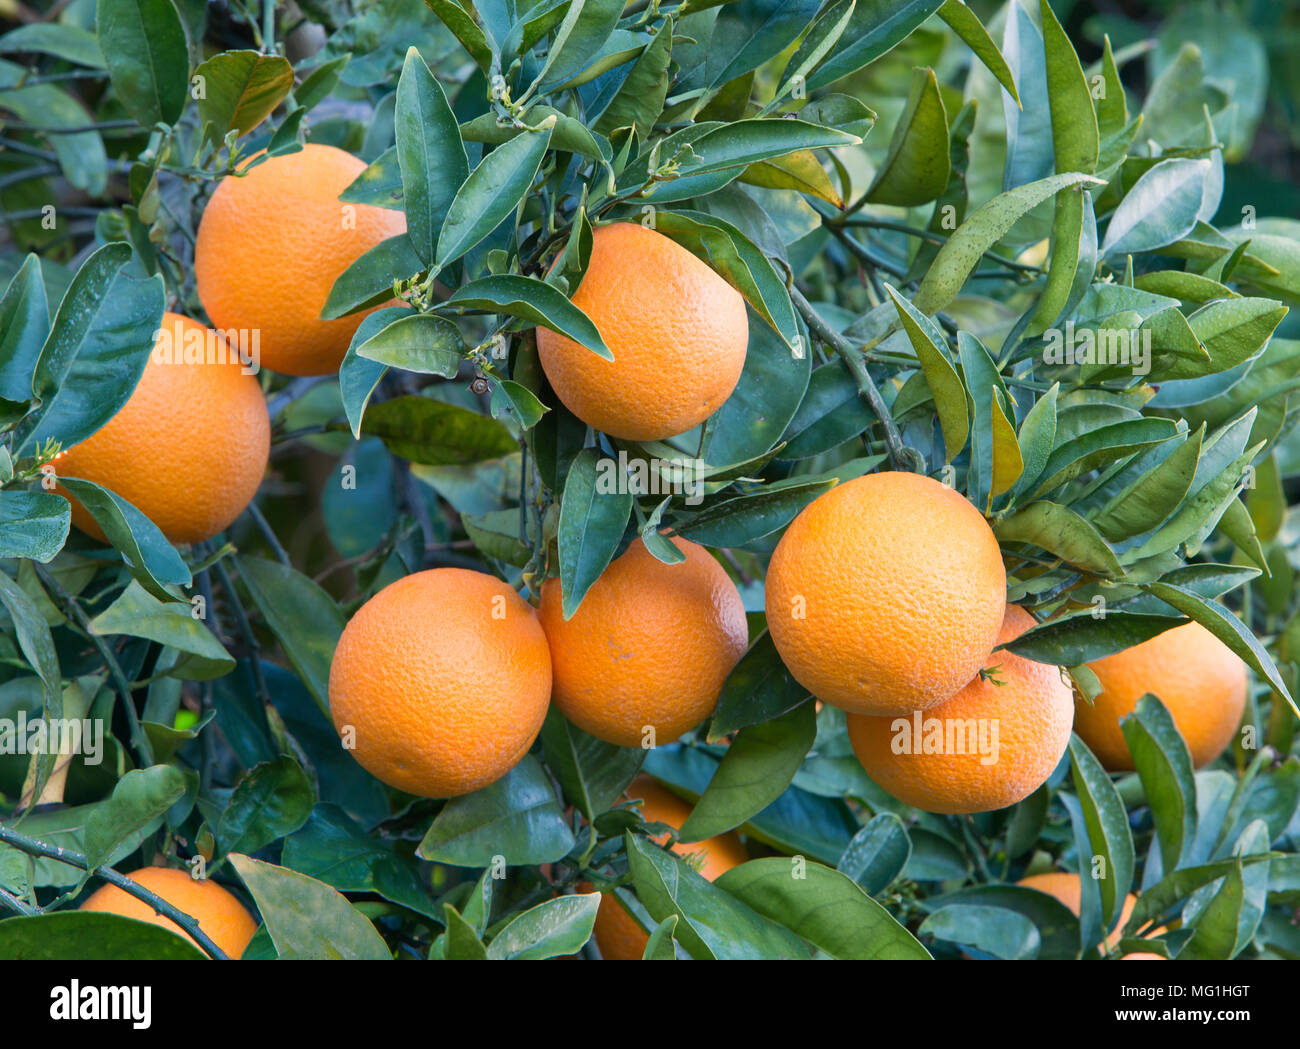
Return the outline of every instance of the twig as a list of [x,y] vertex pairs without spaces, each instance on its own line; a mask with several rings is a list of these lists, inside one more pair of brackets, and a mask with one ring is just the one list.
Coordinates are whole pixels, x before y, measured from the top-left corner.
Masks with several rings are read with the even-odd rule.
[[[846,220],[845,225],[862,227],[897,232],[924,240],[941,246],[947,242],[948,238],[938,234],[902,223],[863,217],[856,217]],[[1041,275],[1043,268],[1018,261],[987,250],[982,256],[1010,269]],[[830,226],[838,225],[831,221]]]
[[254,683],[260,697],[265,704],[271,702],[261,665],[260,648],[245,609],[236,591],[230,576],[223,563],[217,561],[211,567],[228,599],[236,620],[236,625],[250,662]]
[[27,836],[0,824],[0,840],[28,854],[56,860],[90,873],[114,885],[151,906],[156,912],[177,924],[214,959],[227,961],[228,957],[200,928],[197,919],[183,912],[161,897],[107,866],[92,867],[84,855]]
[[33,563],[34,568],[40,580],[69,612],[93,645],[108,668],[120,695],[130,727],[131,737],[137,751],[146,766],[155,764],[151,745],[143,729],[135,707],[130,684],[116,657],[103,638],[94,632],[90,618],[77,600],[65,590],[47,569]]
[[922,469],[923,463],[918,453],[905,445],[892,416],[867,368],[861,351],[827,324],[792,282],[789,289],[792,301],[814,334],[843,359],[856,379],[861,393],[883,426],[886,447],[891,462],[896,469],[918,471]]
[[247,510],[264,537],[272,549],[278,561],[286,567],[292,567],[289,556],[268,523],[261,511],[254,502],[249,504]]

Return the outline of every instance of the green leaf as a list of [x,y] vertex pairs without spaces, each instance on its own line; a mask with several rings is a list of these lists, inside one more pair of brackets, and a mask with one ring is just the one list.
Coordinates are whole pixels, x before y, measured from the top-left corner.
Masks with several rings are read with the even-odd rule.
[[798,861],[780,856],[749,861],[722,874],[715,883],[770,920],[784,925],[834,958],[862,960],[928,959],[929,953],[890,913],[868,896],[850,877],[821,864],[806,862],[797,878],[791,866]]
[[899,206],[916,206],[935,199],[947,189],[950,173],[949,132],[948,119],[934,70],[914,69],[909,97],[904,110],[898,121],[885,158],[867,192],[867,199],[875,204]]
[[607,137],[617,128],[632,127],[643,142],[649,138],[655,124],[663,110],[669,83],[668,71],[670,62],[674,21],[669,16],[659,28],[654,37],[634,63],[621,87],[599,118],[592,126],[592,130]]
[[146,128],[160,122],[173,125],[186,105],[189,83],[189,50],[185,30],[172,0],[97,0],[95,15],[96,33],[100,51],[106,62],[115,94],[134,119]]
[[28,594],[5,573],[0,572],[0,602],[9,615],[19,650],[40,679],[46,693],[45,707],[47,714],[57,714],[62,692],[60,664],[49,626],[40,609]]
[[810,93],[854,72],[883,55],[902,41],[942,6],[944,0],[858,0],[852,18],[838,45],[831,54],[808,78],[807,89]]
[[844,34],[856,5],[856,0],[837,0],[818,15],[807,31],[794,54],[790,58],[781,77],[781,83],[774,96],[775,100],[783,99],[823,60]]
[[345,53],[335,58],[324,61],[309,71],[294,89],[293,94],[298,106],[308,112],[332,94],[352,58],[351,53]]
[[1096,222],[1091,194],[1081,187],[1057,196],[1048,277],[1028,331],[1037,334],[1060,323],[1061,319],[1076,307],[1087,291],[1097,269],[1098,253]]
[[1213,301],[1197,310],[1187,318],[1192,331],[1208,352],[1211,361],[1180,360],[1167,377],[1182,380],[1230,370],[1260,354],[1287,313],[1287,307],[1274,300],[1262,298],[1237,297],[1230,299]]
[[837,870],[853,879],[868,895],[873,896],[885,890],[900,876],[912,854],[912,845],[901,819],[893,812],[880,812],[858,831],[837,863]]
[[1027,959],[1037,957],[1041,942],[1037,927],[1030,919],[1015,911],[1006,908],[976,904],[950,904],[930,913],[920,925],[918,932],[948,942],[971,948],[1001,959]]
[[828,451],[863,432],[877,420],[863,400],[855,380],[842,360],[834,359],[813,370],[803,399],[783,435],[784,447],[777,452],[780,459],[797,459],[810,457]]
[[528,109],[524,126],[500,118],[494,113],[487,113],[461,125],[460,132],[466,142],[480,142],[496,145],[535,133],[529,128],[539,126],[550,120],[554,120],[549,149],[556,151],[574,152],[599,161],[608,168],[613,163],[612,147],[605,138],[592,132],[584,123],[550,106],[536,104]]
[[589,820],[612,807],[639,771],[646,753],[640,748],[621,747],[592,737],[565,719],[556,706],[552,705],[542,728],[541,737],[547,768],[555,775],[565,795]]
[[711,48],[706,64],[706,94],[760,67],[773,58],[779,55],[805,31],[816,16],[821,0],[735,0],[720,10],[714,32],[714,40],[728,39],[729,46]]
[[487,952],[488,959],[538,960],[574,954],[584,946],[591,936],[601,895],[594,893],[568,895],[545,901],[516,916],[493,937]]
[[965,446],[970,431],[966,390],[948,355],[943,335],[928,318],[921,314],[890,285],[886,283],[885,288],[897,309],[899,317],[920,362],[938,414],[944,439],[946,461],[950,462]]
[[682,175],[694,175],[745,166],[802,150],[859,144],[860,140],[857,136],[794,119],[768,118],[753,118],[709,127],[701,136],[690,142],[690,153],[681,163]]
[[251,49],[218,53],[203,62],[193,71],[195,80],[201,79],[205,95],[198,100],[200,124],[211,143],[220,145],[229,131],[234,130],[241,136],[248,134],[265,120],[286,97],[293,86],[293,67],[284,56],[262,54]]
[[481,241],[514,211],[529,191],[550,143],[555,120],[549,117],[542,121],[540,128],[512,139],[489,153],[467,177],[450,203],[438,237],[435,265],[439,270],[459,258]]
[[46,291],[38,255],[29,254],[0,298],[0,397],[17,402],[30,401],[33,397],[34,378],[41,350],[49,334],[50,326]]
[[52,493],[16,490],[0,491],[0,558],[24,557],[48,564],[64,546],[70,532],[70,508],[66,499]]
[[517,450],[517,441],[500,422],[457,405],[418,395],[409,395],[394,398],[374,405],[366,412],[361,428],[362,432],[380,437],[390,451],[412,462],[435,466],[448,465],[466,465],[501,456]]
[[130,771],[115,784],[111,796],[95,807],[85,827],[85,855],[91,869],[106,863],[120,845],[159,820],[186,792],[186,779],[179,770],[170,766],[160,765]]
[[145,638],[176,649],[181,655],[170,673],[191,680],[209,680],[224,675],[234,668],[235,662],[205,623],[192,616],[190,604],[171,601],[161,601],[149,593],[137,581],[132,581],[114,602],[91,621],[90,628],[93,633],[103,636],[122,635]]
[[502,274],[471,281],[458,288],[440,308],[449,309],[454,307],[483,309],[516,317],[545,327],[569,338],[607,360],[615,360],[599,331],[587,315],[556,288],[542,280],[514,274]]
[[369,314],[363,319],[352,339],[339,371],[339,389],[344,408],[353,437],[359,440],[365,411],[370,398],[387,371],[387,365],[358,356],[358,349],[397,319],[412,316],[414,312],[404,307],[388,307]]
[[334,889],[308,876],[234,852],[228,858],[253,897],[280,959],[342,960],[361,959],[391,959],[392,955],[384,941],[367,918]]
[[91,515],[113,547],[119,551],[135,579],[150,593],[163,600],[172,599],[167,587],[190,585],[192,576],[184,561],[159,530],[137,509],[114,493],[90,481],[61,476],[58,481]]
[[1225,960],[1233,958],[1237,952],[1238,934],[1245,903],[1245,891],[1242,866],[1239,858],[1221,883],[1213,898],[1199,914],[1193,925],[1195,932],[1179,954],[1179,959],[1198,960]]
[[1046,493],[1101,465],[1119,460],[1132,453],[1161,443],[1174,437],[1178,432],[1177,426],[1171,420],[1160,418],[1140,418],[1104,425],[1058,445],[1048,458],[1035,489],[1035,494]]
[[1051,620],[1034,627],[1007,644],[1000,647],[1033,661],[1072,667],[1088,663],[1141,643],[1184,622],[1177,617],[1110,609],[1102,616],[1087,612]]
[[6,61],[0,61],[0,93],[4,107],[18,119],[52,132],[46,138],[58,161],[60,169],[73,187],[94,196],[102,195],[105,191],[108,169],[104,143],[98,131],[85,126],[94,119],[84,105],[60,85],[49,83],[18,86],[29,77],[26,68]]
[[1208,600],[1188,588],[1157,581],[1149,584],[1144,589],[1205,627],[1262,677],[1291,707],[1299,718],[1300,713],[1287,685],[1268,652],[1254,634],[1237,616],[1217,602]]
[[1090,88],[1074,48],[1047,0],[1040,0],[1056,171],[1061,172],[1082,172],[1091,174],[1096,170],[1100,151],[1100,136]]
[[1101,922],[1103,929],[1110,929],[1119,916],[1132,882],[1135,858],[1134,847],[1126,808],[1111,780],[1099,762],[1077,736],[1072,735],[1069,747],[1073,778],[1092,856],[1080,859],[1080,868],[1086,872],[1099,858],[1102,863],[1102,876],[1094,879],[1101,893]]
[[804,507],[835,485],[836,479],[771,483],[764,490],[710,504],[679,527],[678,533],[702,545],[725,548],[739,547],[784,528]]
[[1057,403],[1059,392],[1058,382],[1036,401],[1024,418],[1018,436],[1024,468],[1013,490],[1013,497],[1017,498],[1040,477],[1055,444],[1057,421]]
[[241,554],[236,560],[240,577],[294,669],[323,712],[328,716],[328,679],[333,653],[344,626],[344,616],[331,596],[310,578],[279,562]]
[[519,383],[504,379],[497,382],[493,388],[490,406],[490,411],[493,418],[500,418],[503,414],[513,417],[521,429],[528,430],[535,426],[549,409],[545,406],[531,390]]
[[281,862],[288,868],[321,880],[341,891],[375,893],[392,902],[429,916],[440,916],[419,876],[417,863],[405,854],[399,855],[391,841],[370,835],[367,828],[354,820],[338,806],[324,803],[315,806],[309,819],[300,829],[285,838]]
[[742,729],[725,753],[709,785],[680,829],[681,840],[687,842],[702,841],[732,829],[747,821],[778,798],[790,784],[812,745],[817,733],[815,705],[805,702],[778,718]]
[[761,323],[751,312],[748,323],[749,339],[742,374],[735,388],[717,412],[706,421],[701,456],[707,461],[726,463],[742,462],[763,455],[777,443],[796,411],[807,387],[811,370],[811,354],[805,351],[795,356],[770,325]]
[[207,957],[194,943],[168,928],[106,912],[68,910],[29,916],[13,916],[0,923],[0,956],[10,961],[116,962],[142,960],[163,961],[203,961]]
[[676,960],[675,932],[679,917],[674,912],[658,924],[650,933],[647,940],[647,944],[642,956],[642,960]]
[[1003,55],[976,14],[961,0],[946,0],[938,11],[939,16],[960,37],[1007,91],[1019,106],[1020,99],[1013,75]]
[[534,757],[528,755],[503,778],[477,791],[447,801],[416,850],[419,857],[438,863],[475,868],[488,867],[500,857],[511,867],[555,862],[567,856],[575,841],[543,767]]
[[994,531],[1001,543],[1025,542],[1039,547],[1079,568],[1111,577],[1124,576],[1124,571],[1112,550],[1092,524],[1066,506],[1048,501],[1036,501],[995,524]]
[[[625,835],[629,865],[638,898],[657,924],[674,914],[679,918],[674,936],[692,958],[699,960],[728,959],[808,959],[808,952],[798,937],[787,928],[762,916],[731,893],[710,883],[677,856],[629,833]],[[790,860],[777,860],[786,867],[784,877],[789,880]],[[745,864],[726,873],[734,874],[749,864]]]
[[217,843],[223,852],[256,851],[298,830],[307,822],[316,800],[313,787],[301,765],[292,757],[282,756],[272,761],[259,764],[250,770],[238,781],[216,828]]
[[131,247],[119,242],[99,248],[82,264],[61,301],[35,370],[34,394],[43,402],[20,426],[15,445],[17,454],[33,454],[37,444],[56,437],[66,449],[100,429],[128,400],[145,367],[161,323],[164,305],[164,288],[161,276],[141,279],[130,272]]
[[1146,252],[1172,244],[1195,229],[1211,167],[1209,160],[1174,157],[1160,161],[1141,176],[1125,196],[1111,217],[1100,253],[1105,257]]
[[781,659],[769,634],[765,630],[754,642],[726,679],[711,721],[708,736],[710,742],[715,742],[735,731],[778,718],[803,703],[809,694],[791,675]]
[[426,4],[457,38],[481,69],[486,71],[490,69],[494,53],[485,33],[473,16],[458,0],[425,0]]
[[656,230],[705,258],[714,269],[745,298],[746,302],[778,333],[788,348],[797,353],[804,353],[798,320],[783,280],[763,252],[734,225],[714,215],[697,211],[665,212],[656,215]]
[[0,54],[28,52],[47,54],[76,64],[98,69],[106,68],[104,58],[100,50],[94,33],[75,25],[61,22],[33,22],[21,25],[0,36]]
[[932,315],[946,308],[959,293],[967,278],[987,251],[1006,235],[1019,218],[1061,190],[1085,183],[1097,184],[1101,181],[1077,172],[1054,175],[1004,192],[983,205],[960,226],[942,247],[922,281],[913,303],[920,312]]
[[387,366],[424,374],[434,374],[450,379],[455,378],[462,360],[463,342],[458,328],[451,322],[432,315],[405,312],[377,332],[355,346],[355,356]]
[[570,619],[575,614],[584,596],[613,558],[631,514],[633,497],[627,483],[614,483],[614,491],[607,491],[610,471],[601,469],[598,450],[587,448],[580,452],[570,467],[562,495],[557,537],[564,619]]
[[1203,424],[1199,430],[1180,443],[1173,451],[1118,492],[1090,519],[1102,536],[1113,541],[1118,541],[1141,534],[1159,526],[1183,501],[1191,487],[1199,458],[1205,429]]
[[321,319],[329,320],[388,302],[393,298],[393,285],[396,280],[407,280],[419,275],[426,268],[407,233],[402,233],[382,241],[359,256],[335,281],[321,310]]
[[572,0],[549,49],[546,61],[533,83],[544,92],[574,78],[591,64],[603,45],[613,32],[623,12],[623,0]]
[[1196,787],[1190,754],[1168,709],[1153,695],[1145,695],[1139,701],[1132,714],[1122,719],[1120,725],[1150,809],[1161,851],[1162,869],[1170,873],[1179,866],[1195,838],[1197,816]]
[[443,910],[446,933],[441,941],[444,960],[487,960],[487,953],[476,929],[448,903],[444,903]]
[[1201,887],[1226,877],[1239,866],[1245,867],[1272,859],[1279,854],[1264,852],[1220,860],[1204,865],[1182,868],[1166,875],[1154,885],[1147,888],[1141,893],[1123,930],[1126,936],[1137,935],[1143,928]]
[[423,264],[432,262],[441,231],[455,195],[469,174],[468,160],[457,121],[442,89],[414,46],[408,49],[397,85],[395,113],[396,154],[401,174],[404,207],[410,240]]

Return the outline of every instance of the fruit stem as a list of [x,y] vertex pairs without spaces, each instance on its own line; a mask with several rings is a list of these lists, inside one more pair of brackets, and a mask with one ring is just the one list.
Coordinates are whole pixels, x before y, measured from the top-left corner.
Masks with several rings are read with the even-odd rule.
[[789,290],[793,303],[817,338],[841,357],[854,375],[862,395],[883,426],[886,448],[894,468],[914,472],[921,472],[925,465],[919,453],[905,445],[892,416],[868,370],[862,355],[855,346],[828,325],[791,280]]

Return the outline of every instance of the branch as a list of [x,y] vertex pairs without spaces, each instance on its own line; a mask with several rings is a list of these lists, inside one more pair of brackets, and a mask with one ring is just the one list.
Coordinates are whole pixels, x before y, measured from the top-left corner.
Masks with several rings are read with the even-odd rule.
[[31,838],[0,824],[0,840],[28,854],[56,860],[92,874],[116,886],[136,898],[150,905],[156,912],[177,924],[214,959],[227,960],[228,956],[200,929],[197,919],[183,912],[161,897],[107,866],[91,867],[84,855]]
[[825,345],[832,349],[843,359],[856,379],[861,393],[883,426],[886,446],[890,460],[896,469],[919,472],[923,469],[924,463],[919,453],[905,445],[890,411],[869,373],[861,352],[851,343],[827,324],[798,289],[792,283],[789,290],[793,304],[804,318],[810,329]]

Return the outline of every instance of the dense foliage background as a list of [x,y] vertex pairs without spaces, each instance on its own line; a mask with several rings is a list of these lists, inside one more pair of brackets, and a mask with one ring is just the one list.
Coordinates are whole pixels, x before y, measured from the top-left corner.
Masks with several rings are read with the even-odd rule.
[[[538,0],[208,3],[191,0],[0,2],[0,288],[0,716],[97,716],[113,727],[104,764],[0,753],[0,955],[94,952],[102,929],[70,916],[93,868],[204,856],[209,873],[255,902],[264,924],[246,956],[543,957],[587,952],[596,899],[576,886],[634,889],[656,956],[1093,956],[1128,890],[1142,895],[1125,935],[1155,920],[1170,930],[1152,949],[1186,958],[1299,955],[1300,779],[1293,696],[1300,667],[1300,534],[1288,512],[1300,467],[1292,397],[1300,378],[1300,105],[1300,10],[1292,3],[944,3],[939,0]],[[840,712],[816,708],[782,668],[762,624],[763,566],[785,523],[833,482],[892,465],[940,476],[987,513],[1007,555],[1011,598],[1054,622],[1019,639],[1015,651],[1069,667],[1082,692],[1096,685],[1082,664],[1193,617],[1236,650],[1254,671],[1245,732],[1215,767],[1193,773],[1159,703],[1141,708],[1138,773],[1111,779],[1078,741],[1048,784],[1013,809],[964,818],[910,811],[870,782],[850,752]],[[682,742],[644,752],[593,741],[553,712],[534,753],[498,784],[446,803],[396,795],[341,751],[325,710],[329,657],[347,616],[386,583],[424,567],[453,564],[493,571],[530,592],[555,573],[580,592],[636,534],[653,547],[661,525],[719,551],[747,601],[752,643],[708,723]],[[131,508],[84,489],[111,547],[69,530],[67,503],[40,483],[54,452],[92,433],[131,393],[163,306],[202,319],[193,278],[193,233],[214,183],[254,151],[289,152],[305,140],[342,146],[371,165],[343,199],[406,210],[410,234],[363,258],[336,284],[326,314],[339,315],[402,295],[408,305],[365,321],[336,380],[262,375],[274,426],[272,466],[256,503],[220,540],[178,550]],[[741,386],[703,429],[648,447],[596,436],[560,406],[540,375],[532,327],[580,325],[563,294],[581,279],[592,222],[647,219],[735,283],[750,305],[751,342]],[[696,798],[693,839],[740,827],[755,861],[713,886],[652,842],[618,797],[639,769]],[[599,458],[701,457],[709,466],[704,502],[596,491]],[[1051,331],[1150,330],[1151,370],[1045,363]],[[403,152],[460,149],[420,114],[454,114],[471,171],[456,199],[399,160]],[[1081,919],[1010,882],[1035,869],[1086,867],[1100,857],[1111,876],[1087,887]],[[191,950],[119,931],[119,957]],[[392,334],[416,309],[420,345]]]

